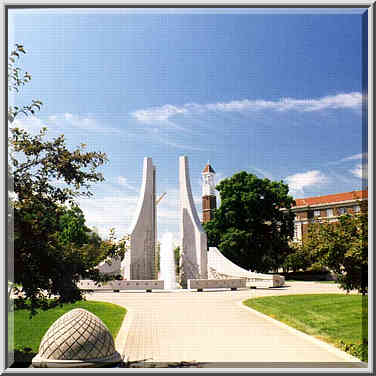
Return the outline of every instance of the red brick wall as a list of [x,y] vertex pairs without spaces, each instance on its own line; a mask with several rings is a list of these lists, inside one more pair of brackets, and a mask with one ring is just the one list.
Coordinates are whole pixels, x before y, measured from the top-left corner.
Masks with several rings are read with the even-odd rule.
[[216,197],[214,196],[203,196],[202,200],[203,218],[203,223],[205,223],[209,221],[213,218],[213,209],[216,209]]

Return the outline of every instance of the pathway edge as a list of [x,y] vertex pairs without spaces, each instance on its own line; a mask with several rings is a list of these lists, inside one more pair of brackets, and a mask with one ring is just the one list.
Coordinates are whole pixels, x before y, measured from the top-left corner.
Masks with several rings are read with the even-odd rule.
[[125,347],[127,339],[130,329],[132,323],[134,319],[134,313],[127,308],[127,312],[123,320],[120,328],[115,340],[115,347],[116,349],[120,354],[124,362],[128,361],[127,360],[127,354],[125,354]]

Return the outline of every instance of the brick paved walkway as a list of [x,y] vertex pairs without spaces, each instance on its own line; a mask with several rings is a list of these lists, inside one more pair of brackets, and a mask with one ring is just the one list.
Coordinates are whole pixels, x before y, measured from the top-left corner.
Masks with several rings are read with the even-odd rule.
[[334,366],[346,362],[345,366],[356,367],[360,364],[355,359],[329,345],[287,327],[239,304],[244,299],[259,296],[319,293],[343,293],[333,284],[325,284],[306,282],[287,282],[288,287],[273,289],[265,289],[230,291],[181,291],[175,292],[161,291],[150,293],[136,292],[104,293],[94,293],[87,296],[89,300],[107,301],[126,307],[128,312],[116,342],[119,349],[128,361],[171,362],[213,362],[217,363],[246,362],[270,363],[277,362],[329,362]]

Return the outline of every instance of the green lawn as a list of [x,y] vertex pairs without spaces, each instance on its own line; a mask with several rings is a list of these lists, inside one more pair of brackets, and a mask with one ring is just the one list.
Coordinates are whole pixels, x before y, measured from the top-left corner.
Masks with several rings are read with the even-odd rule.
[[126,309],[117,305],[103,302],[84,301],[80,301],[73,304],[67,304],[46,310],[38,310],[37,314],[30,318],[30,312],[24,309],[18,309],[14,311],[14,348],[20,352],[21,358],[24,353],[26,347],[26,353],[34,354],[38,352],[40,342],[43,336],[48,329],[60,316],[74,308],[82,308],[87,310],[98,316],[106,325],[115,339],[124,317],[126,313]]
[[266,297],[250,299],[242,302],[247,306],[263,313],[287,324],[301,331],[325,341],[333,344],[340,348],[365,361],[368,359],[367,352],[368,331],[367,322],[368,317],[367,300],[360,295],[332,294],[311,294],[309,295],[295,295]]

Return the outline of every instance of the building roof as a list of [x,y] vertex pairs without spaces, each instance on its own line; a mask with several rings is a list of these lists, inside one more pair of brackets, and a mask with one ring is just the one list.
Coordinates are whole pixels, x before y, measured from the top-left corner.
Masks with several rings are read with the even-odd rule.
[[323,196],[312,197],[299,199],[295,199],[296,205],[295,207],[304,206],[311,206],[316,205],[333,203],[347,201],[363,199],[368,199],[368,189],[364,190],[348,192]]
[[215,173],[214,169],[212,167],[209,163],[207,163],[203,171],[201,172],[206,173],[208,172]]

